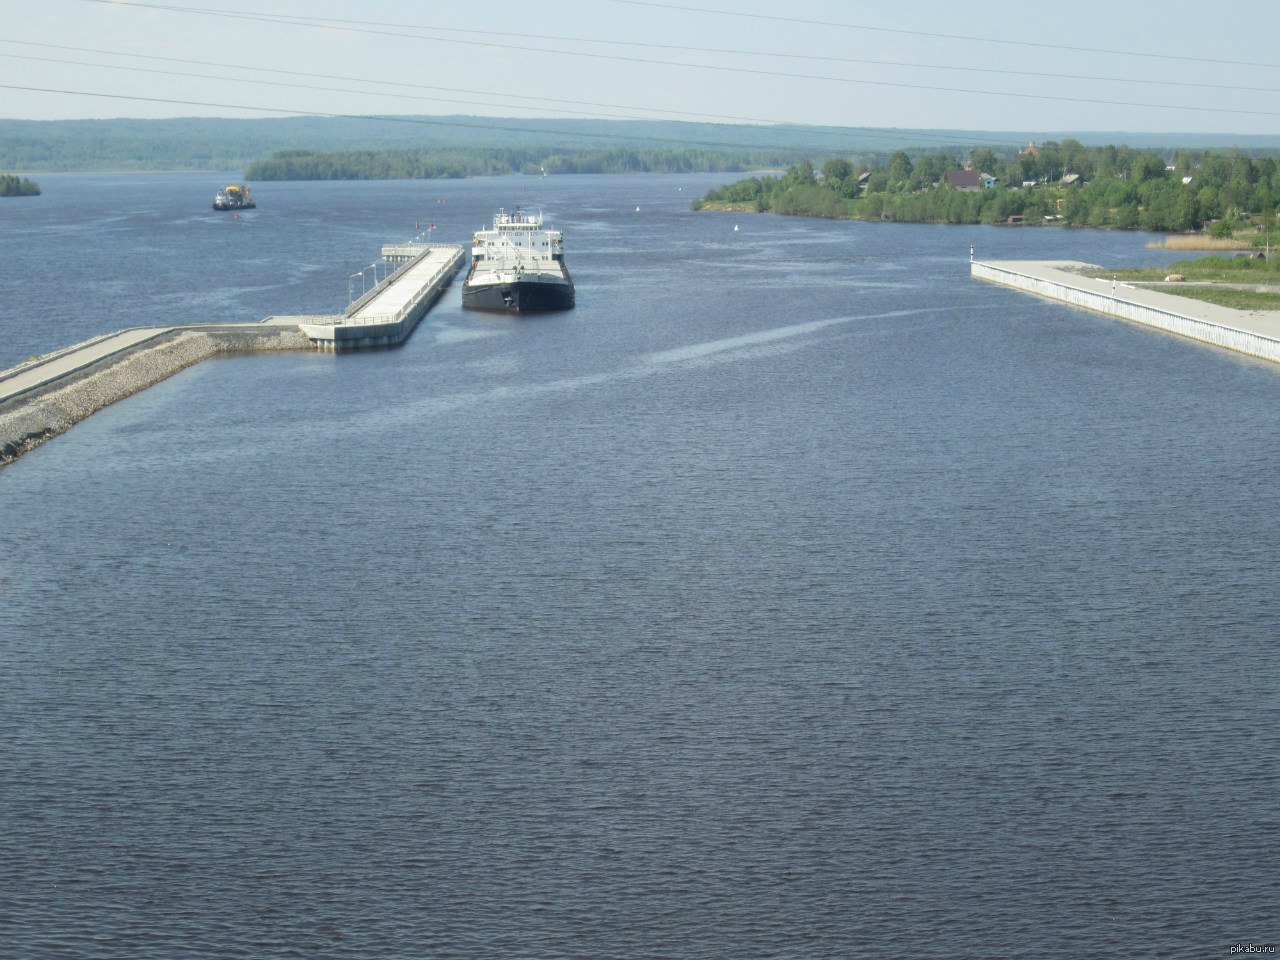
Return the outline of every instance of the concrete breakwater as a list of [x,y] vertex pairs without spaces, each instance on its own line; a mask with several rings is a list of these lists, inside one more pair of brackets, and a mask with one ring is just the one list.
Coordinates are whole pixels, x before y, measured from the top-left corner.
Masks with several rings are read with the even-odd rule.
[[[161,381],[194,364],[217,355],[277,350],[311,350],[310,342],[297,326],[263,326],[253,327],[172,328],[134,345],[115,351],[0,402],[0,465],[7,464],[50,438],[64,432],[93,413]],[[74,356],[74,349],[62,352]]]
[[1280,315],[1273,311],[1244,311],[1103,279],[1086,277],[1080,272],[1091,265],[1075,261],[999,261],[983,262],[970,260],[972,276],[1262,359],[1280,363]]
[[[200,361],[216,355],[281,350],[345,350],[402,344],[456,274],[465,254],[461,246],[416,243],[384,245],[382,264],[374,264],[377,282],[341,315],[269,317],[257,323],[137,328],[95,338],[0,373],[0,467],[101,409],[150,386]],[[385,264],[388,270],[380,279],[376,268]]]

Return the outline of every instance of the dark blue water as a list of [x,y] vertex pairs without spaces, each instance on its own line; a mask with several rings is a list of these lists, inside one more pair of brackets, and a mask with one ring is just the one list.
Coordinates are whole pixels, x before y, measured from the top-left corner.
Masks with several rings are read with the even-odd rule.
[[1076,258],[1117,265],[1166,261],[1135,234],[878,225],[688,212],[688,202],[720,177],[512,178],[441,183],[259,184],[259,210],[232,221],[207,209],[222,177],[41,177],[44,197],[0,204],[0,367],[104,331],[141,323],[240,319],[345,306],[348,275],[431,220],[441,241],[462,241],[499,206],[538,205],[564,232],[579,299],[572,313],[518,320],[461,311],[456,284],[402,350],[343,356],[301,354],[208,361],[91,418],[0,473],[0,956],[29,958],[462,958],[1227,957],[1232,944],[1280,940],[1279,775],[1280,369],[968,279],[967,256]]

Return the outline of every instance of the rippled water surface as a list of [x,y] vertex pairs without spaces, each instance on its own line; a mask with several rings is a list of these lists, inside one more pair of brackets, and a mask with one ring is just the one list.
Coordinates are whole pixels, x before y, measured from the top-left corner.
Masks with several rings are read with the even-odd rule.
[[968,279],[967,256],[1076,258],[1117,265],[1164,262],[1137,234],[877,225],[689,212],[688,203],[721,176],[612,177],[255,185],[260,208],[235,220],[208,210],[221,176],[42,177],[43,197],[0,205],[0,367],[121,326],[336,310],[379,245],[435,221],[437,240],[462,242],[500,206],[540,206],[565,235],[578,309],[527,320],[463,312],[456,283],[403,349],[355,355],[294,354],[209,361],[94,416],[0,473],[0,955],[27,958],[458,958],[1227,957],[1232,944],[1280,940],[1278,862],[1280,454],[1280,369]]

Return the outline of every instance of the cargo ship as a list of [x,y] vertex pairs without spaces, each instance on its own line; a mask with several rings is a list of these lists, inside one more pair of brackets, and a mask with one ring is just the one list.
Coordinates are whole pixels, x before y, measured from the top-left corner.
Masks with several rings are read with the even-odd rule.
[[232,184],[217,192],[213,204],[213,210],[238,210],[255,208],[256,204],[250,197],[250,188],[246,185],[240,185]]
[[468,308],[516,313],[570,309],[575,305],[574,283],[564,261],[562,232],[558,230],[544,229],[542,213],[527,214],[518,209],[510,214],[501,209],[494,216],[492,229],[482,229],[473,235],[472,262],[462,289],[462,305]]

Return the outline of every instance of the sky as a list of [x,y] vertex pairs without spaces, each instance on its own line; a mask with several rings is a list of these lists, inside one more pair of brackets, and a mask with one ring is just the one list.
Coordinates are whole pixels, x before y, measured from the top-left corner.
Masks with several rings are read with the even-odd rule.
[[1280,13],[1273,0],[1242,0],[1219,8],[1205,3],[1130,4],[1089,0],[1034,9],[1032,5],[749,0],[565,0],[423,3],[419,0],[188,0],[156,0],[0,0],[0,118],[23,119],[220,116],[249,118],[314,113],[636,118],[734,122],[773,122],[862,127],[980,130],[1112,131],[1274,135],[1280,132],[1280,53],[1274,41]]

